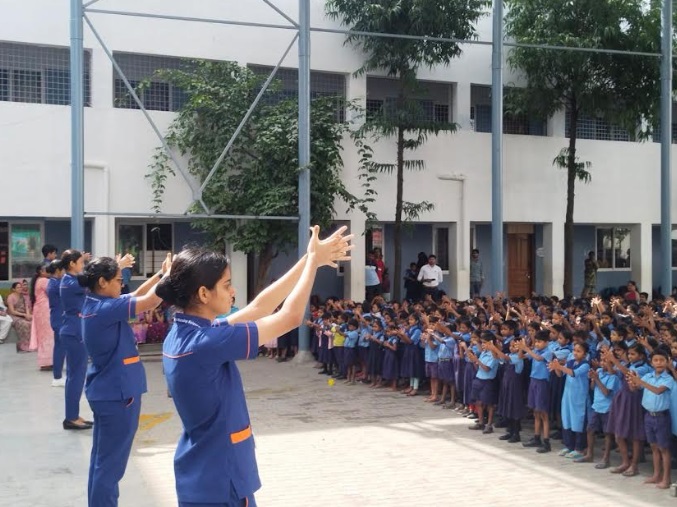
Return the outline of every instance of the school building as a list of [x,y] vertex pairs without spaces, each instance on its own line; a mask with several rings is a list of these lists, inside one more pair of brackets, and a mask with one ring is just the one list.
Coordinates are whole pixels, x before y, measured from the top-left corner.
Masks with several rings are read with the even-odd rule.
[[[0,204],[0,283],[30,276],[33,265],[41,260],[40,245],[49,241],[64,250],[70,239],[69,2],[30,0],[3,9],[0,55],[0,148],[4,189]],[[405,201],[430,201],[436,206],[404,231],[403,270],[422,251],[436,254],[445,272],[444,289],[458,298],[468,297],[470,249],[480,248],[486,275],[485,292],[492,291],[490,258],[491,246],[491,47],[465,45],[463,55],[448,66],[420,71],[422,108],[432,121],[455,121],[459,132],[432,137],[414,156],[426,161],[426,170],[405,174]],[[139,260],[136,275],[140,279],[158,269],[165,252],[205,238],[191,227],[190,219],[172,220],[143,217],[151,212],[151,188],[144,176],[158,141],[146,119],[129,98],[121,79],[90,30],[85,25],[85,176],[86,248],[101,256],[125,249],[134,252]],[[659,143],[633,141],[629,133],[598,118],[586,117],[579,133],[578,155],[591,163],[592,182],[576,184],[574,292],[582,291],[583,261],[588,251],[595,251],[599,259],[598,290],[635,280],[643,292],[659,288]],[[541,120],[512,116],[504,118],[504,197],[506,286],[510,295],[538,293],[562,295],[566,174],[551,163],[568,142],[567,111],[561,111]],[[91,12],[88,17],[132,84],[152,76],[156,69],[177,67],[182,57],[234,61],[260,72],[270,71],[294,36],[294,31],[120,16]],[[342,95],[374,111],[396,96],[395,82],[375,73],[355,78],[362,56],[344,43],[343,35],[312,33],[312,95]],[[367,248],[381,245],[392,272],[395,177],[382,174],[377,181],[378,198],[372,207],[381,223],[365,236],[365,216],[345,213],[346,205],[336,205],[338,223],[347,223],[357,237],[353,260],[339,271],[325,270],[317,281],[316,293],[362,299],[364,292],[364,261]],[[282,24],[284,19],[263,2],[207,0],[198,3],[102,0],[92,8]],[[155,78],[141,98],[161,131],[167,127],[184,100],[181,91]],[[178,176],[168,182],[163,212],[183,215],[193,200],[188,185]],[[294,94],[298,59],[293,48],[278,74],[285,92]],[[345,142],[345,180],[349,189],[359,195],[356,149]],[[229,251],[234,263],[235,284],[239,294],[246,294],[247,258],[243,253]],[[383,140],[374,145],[376,161],[395,162],[395,141]],[[312,0],[312,26],[338,28],[324,16],[324,0]],[[275,0],[281,10],[296,18],[297,0]],[[491,16],[479,22],[480,40],[491,40]],[[506,72],[505,85],[519,86],[519,77]],[[289,267],[290,259],[276,259],[274,272]],[[677,269],[677,227],[673,235],[673,262]],[[392,280],[401,280],[402,273],[391,273]],[[677,209],[673,209],[673,223],[677,223]]]

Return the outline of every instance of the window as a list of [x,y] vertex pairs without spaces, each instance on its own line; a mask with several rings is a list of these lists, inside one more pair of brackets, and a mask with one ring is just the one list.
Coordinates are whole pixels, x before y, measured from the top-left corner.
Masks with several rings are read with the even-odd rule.
[[[577,132],[577,137],[580,139],[619,141],[631,141],[632,139],[628,131],[617,125],[610,124],[603,118],[582,113],[579,117]],[[571,124],[571,118],[570,111],[567,109],[565,117],[565,136],[570,138]]]
[[437,265],[444,271],[449,271],[449,229],[446,227],[433,227],[433,254],[435,254],[437,258]]
[[371,252],[374,248],[380,248],[383,253],[384,251],[384,229],[380,226],[374,226],[367,230],[365,234],[366,242],[366,251],[367,253]]
[[630,228],[616,227],[608,228],[597,228],[596,233],[597,257],[598,264],[601,269],[630,269],[631,265],[631,252],[630,248],[631,240],[631,232]]
[[159,271],[167,253],[173,251],[173,225],[165,223],[130,223],[130,224],[118,224],[117,251],[123,253],[129,253],[135,256],[136,262],[133,268],[133,276],[148,277]]
[[[147,110],[168,111],[179,111],[187,101],[187,95],[185,91],[157,77],[157,72],[163,70],[189,69],[191,65],[190,59],[182,58],[115,52],[114,57],[124,75],[136,92],[144,106]],[[115,70],[114,75],[114,107],[124,109],[139,109],[138,105],[129,92],[121,76]],[[137,90],[138,85],[149,79],[149,83],[141,89]]]
[[[0,101],[6,101],[43,104],[70,105],[70,55],[69,48],[52,47],[27,44],[0,42]],[[85,50],[84,59],[84,91],[85,105],[89,106],[91,101],[90,70],[90,53]]]
[[[452,83],[426,82],[420,81],[414,95],[408,98],[406,108],[410,115],[422,121],[444,123],[451,121]],[[394,116],[397,111],[397,104],[399,93],[399,85],[396,79],[377,77],[367,77],[367,119],[373,118],[378,114],[384,114],[388,116]]]
[[[336,122],[345,122],[346,79],[344,74],[311,71],[310,80],[310,89],[311,99],[322,98],[330,98],[335,100],[336,108]],[[277,93],[267,98],[268,103],[290,99],[296,99],[298,95],[298,70],[294,69],[280,68],[276,73],[274,80],[278,82],[280,89]],[[249,65],[248,68],[256,75],[264,79],[268,78],[274,68],[269,66]]]
[[[492,129],[492,119],[491,86],[471,85],[471,123],[475,132],[480,132],[491,133]],[[523,113],[512,113],[504,110],[503,119],[503,130],[504,134],[524,135],[543,136],[547,136],[547,123],[545,119],[535,118]],[[504,98],[507,102],[512,89],[504,86]]]
[[41,249],[43,243],[42,238],[42,228],[41,224],[28,224],[18,223],[11,226],[10,239],[11,248],[10,252],[11,266],[11,274],[12,278],[30,278],[35,272],[35,268],[43,259]]

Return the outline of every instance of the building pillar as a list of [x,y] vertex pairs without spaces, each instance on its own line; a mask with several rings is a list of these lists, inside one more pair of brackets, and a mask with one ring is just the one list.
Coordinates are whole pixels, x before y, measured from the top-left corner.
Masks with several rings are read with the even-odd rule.
[[[350,261],[343,263],[344,271],[344,298],[347,299],[362,302],[365,298],[365,274],[366,252],[366,239],[365,235],[366,227],[366,220],[363,214],[359,213],[354,213],[350,221],[349,232],[355,236],[352,242],[354,247],[350,254],[351,258]],[[391,283],[397,283],[397,277],[391,273]]]
[[[367,92],[367,76],[358,76],[348,75],[347,80],[346,100],[349,102],[355,102],[362,110],[366,110]],[[347,109],[347,121],[356,125],[364,123],[365,119],[359,110]]]
[[471,102],[471,83],[462,82],[460,83],[456,83],[454,90],[455,91],[453,105],[453,121],[458,125],[461,130],[472,131],[472,123],[470,118]]
[[248,270],[248,266],[247,255],[242,252],[234,250],[231,244],[228,244],[226,248],[226,255],[230,258],[231,274],[231,283],[235,290],[235,306],[241,309],[248,304],[247,296],[248,290],[247,278]]
[[469,269],[470,241],[470,229],[469,224],[461,222],[449,224],[449,280],[447,284],[449,288],[450,296],[455,299],[462,300],[468,299],[470,294]]
[[[648,223],[641,223],[630,226],[631,233],[630,244],[630,255],[631,277],[635,281],[640,292],[647,292],[651,299],[652,291],[652,224]],[[671,288],[667,288],[669,293]]]
[[544,274],[544,280],[543,287],[545,295],[563,297],[564,267],[564,222],[555,222],[543,224]]

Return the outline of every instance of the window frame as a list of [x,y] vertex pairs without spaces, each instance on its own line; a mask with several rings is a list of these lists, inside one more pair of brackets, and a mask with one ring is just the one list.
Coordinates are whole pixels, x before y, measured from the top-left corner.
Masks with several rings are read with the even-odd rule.
[[[171,227],[172,243],[169,251],[174,251],[175,239],[175,222],[161,222],[155,223],[142,220],[120,220],[115,225],[115,239],[116,251],[123,253],[120,248],[120,226],[139,226],[143,227],[142,234],[142,246],[140,256],[135,261],[140,264],[139,270],[141,274],[138,275],[134,274],[131,279],[135,281],[143,281],[152,277],[154,273],[148,274],[145,264],[146,255],[150,252],[147,239],[148,232],[148,226],[153,227],[159,225],[168,225]],[[167,250],[156,250],[156,252],[160,251],[163,252]],[[157,267],[161,266],[161,259],[160,261]]]
[[[19,226],[38,226],[40,231],[41,244],[38,247],[40,253],[38,263],[43,259],[41,251],[42,246],[45,244],[45,225],[44,221],[26,220],[2,220],[8,224],[8,280],[2,280],[5,281],[10,281],[18,279],[20,277],[15,276],[13,262],[14,264],[14,255],[12,249],[12,236],[14,227]],[[30,276],[26,276],[25,278],[30,278]]]
[[616,267],[616,251],[617,247],[615,246],[616,236],[616,229],[627,229],[630,231],[628,237],[631,242],[632,234],[632,227],[628,225],[600,225],[595,227],[595,256],[599,264],[598,233],[601,230],[605,230],[612,229],[612,247],[611,249],[612,267],[599,267],[598,272],[630,272],[632,269],[631,265],[632,257],[630,257],[629,263],[630,265],[626,267]]

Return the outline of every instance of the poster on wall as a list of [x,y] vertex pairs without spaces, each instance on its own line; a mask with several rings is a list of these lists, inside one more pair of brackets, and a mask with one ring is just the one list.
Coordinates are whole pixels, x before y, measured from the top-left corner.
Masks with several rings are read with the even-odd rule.
[[43,260],[41,250],[42,245],[41,228],[39,224],[13,224],[11,230],[11,251],[10,255],[12,267],[12,278],[17,279],[24,278],[28,279],[32,277],[36,268]]
[[0,222],[0,280],[9,280],[9,222]]

